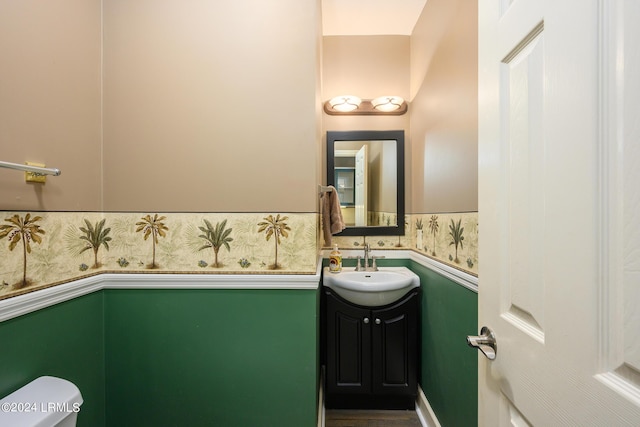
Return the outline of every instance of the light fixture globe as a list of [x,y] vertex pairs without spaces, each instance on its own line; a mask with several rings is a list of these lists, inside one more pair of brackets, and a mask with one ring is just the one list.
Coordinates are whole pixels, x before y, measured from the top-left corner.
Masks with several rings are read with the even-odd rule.
[[346,95],[332,98],[329,102],[330,107],[336,111],[343,112],[348,112],[353,111],[357,109],[361,103],[361,99],[355,96]]
[[373,99],[371,102],[373,108],[379,111],[388,112],[396,111],[403,105],[404,99],[400,97],[396,96],[384,96]]

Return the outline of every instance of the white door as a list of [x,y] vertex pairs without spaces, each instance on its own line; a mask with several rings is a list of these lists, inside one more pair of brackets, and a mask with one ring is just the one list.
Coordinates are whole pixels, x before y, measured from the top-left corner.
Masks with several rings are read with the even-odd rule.
[[356,226],[367,226],[368,204],[368,159],[367,144],[364,144],[355,157],[355,222]]
[[479,425],[484,426],[640,426],[640,30],[640,0],[479,0],[479,326],[489,326],[497,340],[497,356],[492,362],[479,353]]

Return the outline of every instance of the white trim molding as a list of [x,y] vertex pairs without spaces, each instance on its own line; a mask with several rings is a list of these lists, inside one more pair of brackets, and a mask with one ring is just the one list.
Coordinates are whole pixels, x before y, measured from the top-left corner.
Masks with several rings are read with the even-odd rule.
[[[104,289],[260,289],[264,290],[283,289],[317,289],[320,285],[322,258],[319,257],[315,274],[176,274],[142,273],[103,273],[9,298],[0,301],[0,322],[26,314],[75,298]],[[409,259],[475,292],[478,292],[478,281],[476,277],[439,262],[412,250],[388,250],[376,251],[376,255],[389,259]],[[346,250],[342,252],[344,257],[360,255],[362,251]]]
[[48,307],[69,300],[103,289],[104,285],[102,273],[94,276],[89,277],[35,291],[25,294],[5,299],[0,301],[0,322],[4,321]]
[[418,386],[418,396],[416,400],[416,412],[419,419],[423,427],[442,427],[434,412],[424,393],[424,392],[420,386]]
[[415,251],[411,250],[408,254],[408,258],[413,261],[459,284],[464,287],[469,289],[477,293],[478,291],[478,277],[472,275],[435,260]]
[[317,289],[320,279],[319,273],[304,275],[254,275],[232,274],[103,274],[103,289]]
[[288,289],[303,289],[310,290],[318,288],[320,281],[320,269],[314,274],[299,275],[293,274],[192,274],[134,274],[104,273],[39,290],[18,296],[0,300],[0,322],[26,314],[72,299],[105,289],[252,289],[265,290]]

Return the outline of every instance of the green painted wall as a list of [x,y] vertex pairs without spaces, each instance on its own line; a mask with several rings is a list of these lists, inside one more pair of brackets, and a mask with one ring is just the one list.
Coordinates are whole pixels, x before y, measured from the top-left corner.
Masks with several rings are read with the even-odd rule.
[[317,290],[107,290],[105,296],[106,349],[106,402],[107,426],[221,426],[248,427],[258,426],[299,427],[316,425],[316,415],[318,370],[317,313]]
[[[41,375],[53,375],[72,380],[81,390],[85,401],[78,420],[79,426],[161,426],[180,425],[287,426],[315,426],[318,376],[318,290],[176,290],[108,290],[97,292],[14,319],[0,323],[0,396],[6,395]],[[477,333],[477,294],[414,262],[403,260],[381,260],[380,265],[407,265],[420,276],[422,288],[422,319],[421,386],[443,427],[477,426],[477,353],[466,346],[465,336]]]
[[107,290],[94,293],[0,323],[0,396],[6,395],[41,375],[53,375],[68,379],[80,387],[84,400],[78,420],[79,427],[124,426],[281,426],[286,427],[315,426],[316,420],[318,373],[318,290],[193,290]]
[[40,376],[49,375],[64,378],[76,384],[81,391],[84,401],[78,417],[78,427],[96,427],[105,426],[104,353],[103,292],[97,292],[0,323],[0,396],[5,396]]
[[477,426],[477,403],[478,399],[477,388],[477,352],[466,345],[466,335],[477,335],[477,294],[413,261],[409,267],[420,277],[422,289],[421,326],[421,335],[422,343],[420,384],[441,425],[445,427],[465,427]]

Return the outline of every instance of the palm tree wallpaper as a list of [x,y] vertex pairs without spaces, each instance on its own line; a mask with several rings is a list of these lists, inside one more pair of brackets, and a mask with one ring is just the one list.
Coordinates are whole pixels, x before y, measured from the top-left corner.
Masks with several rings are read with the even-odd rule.
[[28,285],[27,274],[27,254],[31,254],[31,242],[39,244],[43,241],[39,234],[45,234],[45,231],[36,223],[43,218],[39,216],[31,217],[29,212],[23,217],[17,214],[4,220],[10,224],[0,225],[0,239],[6,237],[9,242],[9,250],[12,251],[21,241],[23,259],[22,280],[16,284],[16,288],[23,288]]
[[449,235],[451,238],[449,245],[455,246],[455,258],[452,260],[456,263],[459,263],[458,252],[458,245],[463,250],[464,231],[464,227],[461,227],[461,220],[460,218],[456,224],[452,218],[449,227]]
[[205,234],[201,234],[198,236],[207,242],[201,246],[199,250],[210,248],[214,250],[214,259],[212,267],[217,268],[223,266],[219,263],[218,256],[220,248],[224,246],[229,252],[231,249],[229,243],[233,241],[233,238],[229,237],[232,231],[232,228],[226,229],[227,220],[226,219],[214,226],[206,219],[204,219],[205,227],[197,227]]
[[[315,274],[317,260],[316,213],[277,214],[249,213],[204,213],[50,212],[4,212],[0,213],[0,299],[18,295],[100,273],[155,272],[215,274],[224,273],[267,274],[278,272],[292,274]],[[264,230],[259,232],[261,222],[269,222]],[[269,244],[264,244],[266,236]]]
[[161,221],[167,218],[156,213],[152,219],[150,215],[143,216],[142,220],[136,223],[137,228],[135,232],[143,232],[144,240],[147,240],[151,235],[152,247],[152,262],[146,266],[151,269],[159,268],[156,262],[156,246],[159,242],[158,237],[166,237],[166,231],[168,231],[168,227]]
[[269,241],[271,237],[274,237],[275,251],[275,259],[273,264],[269,265],[269,269],[277,270],[283,268],[278,262],[278,246],[281,242],[280,237],[286,238],[288,237],[288,233],[291,229],[285,221],[289,218],[286,216],[280,217],[280,214],[277,214],[277,217],[273,217],[273,215],[263,218],[265,220],[258,223],[259,228],[258,233],[264,232],[266,235],[266,240]]
[[[433,259],[469,274],[477,276],[478,268],[478,212],[460,212],[462,213],[412,214],[407,216],[407,224],[405,236],[401,236],[402,247],[396,248],[398,238],[391,236],[367,236],[366,240],[361,236],[333,236],[333,243],[337,243],[341,249],[360,249],[364,246],[365,242],[370,244],[372,248],[382,250],[411,248]],[[423,230],[425,234],[421,239]],[[449,234],[453,232],[455,237]]]
[[81,253],[91,249],[94,255],[94,262],[92,268],[96,269],[100,267],[100,264],[98,260],[98,252],[101,246],[104,246],[106,250],[109,250],[109,246],[108,242],[112,240],[112,238],[108,236],[111,230],[109,227],[105,228],[106,219],[103,219],[95,224],[95,226],[91,224],[90,220],[84,219],[86,227],[82,227],[78,228],[85,234],[79,238],[87,242],[84,247],[80,252]]
[[436,242],[435,240],[439,230],[438,217],[437,215],[432,215],[429,221],[429,230],[430,232],[433,236],[433,245],[431,250],[431,254],[432,256],[436,256],[436,252],[435,250],[436,246]]
[[[315,274],[320,244],[318,215],[314,213],[162,213],[112,212],[20,212],[0,211],[0,300],[104,272],[115,273],[130,273],[269,274]],[[374,250],[413,250],[473,275],[477,275],[478,222],[476,212],[463,213],[413,214],[406,216],[407,226],[405,236],[372,236],[365,238]],[[363,249],[365,237],[333,236],[341,249]],[[461,233],[457,248],[446,224],[453,224]],[[419,224],[424,224],[425,234],[421,247],[416,248]]]

